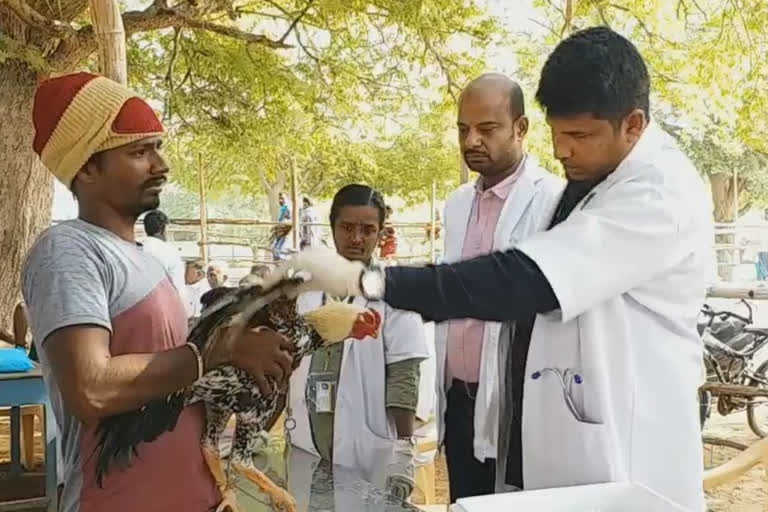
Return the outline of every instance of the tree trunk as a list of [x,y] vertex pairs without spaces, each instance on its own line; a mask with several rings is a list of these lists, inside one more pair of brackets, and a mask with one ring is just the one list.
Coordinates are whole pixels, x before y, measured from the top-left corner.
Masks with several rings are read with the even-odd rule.
[[278,170],[276,179],[273,183],[267,178],[266,173],[263,169],[259,169],[259,176],[262,186],[267,197],[269,213],[272,221],[278,221],[280,205],[278,196],[282,191],[283,193],[287,176],[284,170]]
[[34,133],[31,116],[37,76],[25,66],[9,60],[0,65],[0,152],[0,242],[0,320],[0,326],[5,327],[9,325],[13,308],[20,298],[20,276],[24,259],[29,248],[36,237],[50,223],[53,192],[52,176],[42,165],[32,148]]
[[736,217],[734,210],[733,183],[733,177],[726,174],[713,174],[709,176],[714,206],[714,216],[716,222],[733,222]]

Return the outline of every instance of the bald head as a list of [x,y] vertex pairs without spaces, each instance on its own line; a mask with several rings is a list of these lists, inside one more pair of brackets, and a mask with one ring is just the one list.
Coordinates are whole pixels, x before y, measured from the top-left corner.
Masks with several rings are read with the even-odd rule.
[[525,116],[523,92],[518,84],[506,76],[495,73],[483,74],[470,82],[462,92],[458,107],[458,115],[459,143],[467,166],[481,175],[485,186],[490,187],[516,171],[523,156],[522,144],[528,129],[528,121]]
[[486,73],[470,81],[462,92],[459,101],[461,102],[465,96],[476,94],[480,94],[495,93],[507,98],[511,116],[515,119],[520,116],[525,114],[524,97],[523,92],[518,83],[505,75],[498,73]]

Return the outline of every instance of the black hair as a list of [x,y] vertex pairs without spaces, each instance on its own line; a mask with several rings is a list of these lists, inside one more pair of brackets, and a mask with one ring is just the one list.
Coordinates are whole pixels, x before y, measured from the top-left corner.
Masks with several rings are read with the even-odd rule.
[[192,260],[186,261],[186,266],[189,267],[193,268],[196,270],[200,271],[204,271],[205,267],[205,262],[201,259],[194,259],[196,260]]
[[542,69],[536,99],[548,116],[563,117],[584,114],[591,114],[598,119],[618,121],[634,109],[641,108],[649,118],[649,102],[650,78],[645,62],[637,49],[629,40],[607,27],[599,26],[576,32],[566,39],[560,42],[548,58]]
[[[85,168],[88,164],[94,164],[97,168],[101,169],[102,158],[104,151],[100,151],[92,154],[81,168],[81,170]],[[78,200],[78,192],[76,189],[76,183],[77,173],[72,179],[69,189],[75,199]]]
[[168,224],[169,220],[166,214],[159,210],[153,210],[144,215],[143,222],[145,231],[148,236],[155,236],[164,233],[166,225]]
[[338,217],[340,209],[346,206],[373,206],[377,208],[379,216],[379,226],[382,227],[384,223],[386,206],[382,194],[374,189],[366,185],[356,184],[351,184],[345,186],[338,190],[333,199],[330,212],[330,219],[331,229],[335,224],[335,222]]

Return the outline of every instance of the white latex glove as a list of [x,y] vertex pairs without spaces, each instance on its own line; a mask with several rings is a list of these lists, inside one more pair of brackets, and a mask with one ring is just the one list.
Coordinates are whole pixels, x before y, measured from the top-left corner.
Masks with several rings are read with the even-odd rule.
[[386,489],[388,493],[404,501],[409,498],[415,486],[415,466],[414,462],[415,452],[415,448],[408,440],[396,440],[392,459],[387,468],[387,472]]
[[308,291],[322,291],[334,297],[361,296],[360,285],[360,278],[365,266],[360,262],[350,261],[339,255],[336,251],[323,247],[310,247],[283,261],[265,278],[263,284],[265,288],[270,288],[281,281],[295,277],[300,275],[304,280],[303,284],[286,286],[285,293],[290,297],[294,297],[299,294]]

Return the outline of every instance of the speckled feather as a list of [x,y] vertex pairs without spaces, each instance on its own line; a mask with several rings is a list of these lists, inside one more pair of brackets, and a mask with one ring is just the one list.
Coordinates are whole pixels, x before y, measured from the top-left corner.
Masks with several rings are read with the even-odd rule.
[[[231,415],[236,413],[236,429],[231,457],[233,461],[252,467],[251,458],[260,441],[260,432],[271,429],[285,405],[287,381],[279,382],[268,377],[268,381],[274,392],[268,397],[263,396],[258,386],[246,371],[233,366],[222,366],[208,372],[193,384],[161,400],[154,401],[138,410],[106,418],[100,423],[97,450],[97,481],[101,486],[104,477],[113,464],[123,467],[129,465],[141,442],[151,442],[163,433],[174,429],[179,416],[186,406],[202,402],[206,409],[206,427],[201,441],[203,445],[218,450],[218,441]],[[296,312],[296,301],[287,299],[275,291],[266,291],[257,285],[245,288],[234,288],[208,308],[190,331],[187,339],[205,353],[210,349],[209,344],[216,343],[221,339],[217,334],[234,319],[242,320],[247,327],[266,326],[286,336],[297,347],[292,366],[297,367],[305,355],[323,346],[323,338]]]

